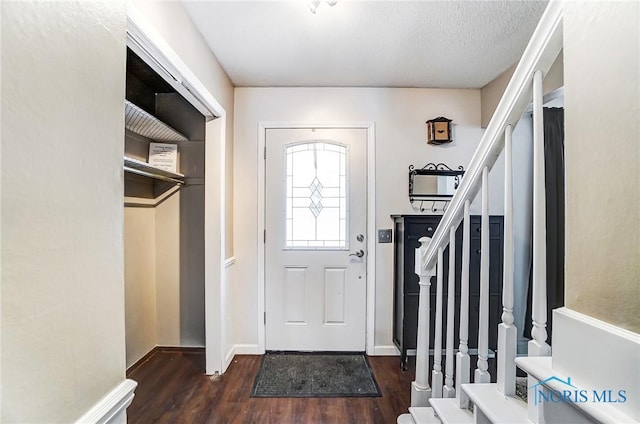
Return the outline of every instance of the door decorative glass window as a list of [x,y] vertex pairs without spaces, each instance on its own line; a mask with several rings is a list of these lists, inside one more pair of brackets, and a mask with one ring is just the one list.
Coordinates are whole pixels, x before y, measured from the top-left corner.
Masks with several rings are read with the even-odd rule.
[[348,249],[347,230],[348,223],[347,184],[347,161],[348,150],[346,146],[328,141],[313,141],[291,144],[285,147],[286,169],[286,248],[319,249]]

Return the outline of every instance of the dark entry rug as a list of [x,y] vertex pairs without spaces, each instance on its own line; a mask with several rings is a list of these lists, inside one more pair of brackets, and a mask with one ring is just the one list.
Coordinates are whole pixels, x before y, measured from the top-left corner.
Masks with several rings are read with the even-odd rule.
[[371,397],[382,396],[366,357],[361,354],[307,353],[278,353],[264,354],[260,370],[255,381],[251,397]]

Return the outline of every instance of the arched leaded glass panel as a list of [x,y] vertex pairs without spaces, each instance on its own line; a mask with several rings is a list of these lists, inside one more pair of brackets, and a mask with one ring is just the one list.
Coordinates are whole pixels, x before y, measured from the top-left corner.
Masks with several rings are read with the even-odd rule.
[[322,141],[303,142],[285,146],[286,168],[286,248],[321,249],[348,249],[347,238],[347,162],[348,148],[340,144]]

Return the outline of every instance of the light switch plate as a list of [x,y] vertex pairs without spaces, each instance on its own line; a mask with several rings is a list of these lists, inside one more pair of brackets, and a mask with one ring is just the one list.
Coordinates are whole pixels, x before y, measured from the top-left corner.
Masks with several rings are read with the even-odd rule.
[[391,243],[392,241],[392,230],[390,229],[379,229],[378,232],[378,243]]

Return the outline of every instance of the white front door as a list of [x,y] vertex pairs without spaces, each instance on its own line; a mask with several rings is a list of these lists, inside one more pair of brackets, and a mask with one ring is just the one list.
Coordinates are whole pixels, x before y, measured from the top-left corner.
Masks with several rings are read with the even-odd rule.
[[367,135],[365,129],[266,129],[266,239],[265,254],[266,350],[345,351],[364,351],[366,331],[366,191]]

